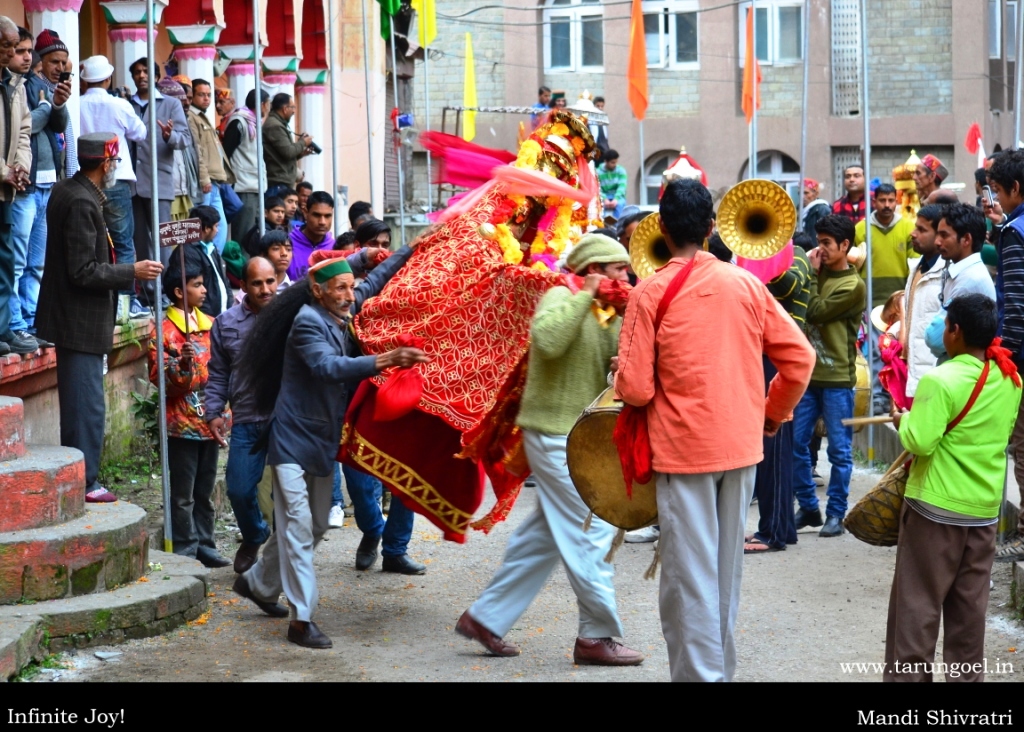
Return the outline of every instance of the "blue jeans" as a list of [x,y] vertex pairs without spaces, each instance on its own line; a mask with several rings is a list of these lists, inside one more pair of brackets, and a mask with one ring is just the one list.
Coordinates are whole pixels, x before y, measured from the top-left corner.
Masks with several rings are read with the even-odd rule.
[[342,465],[348,491],[352,501],[357,526],[364,535],[372,537],[382,537],[382,555],[388,557],[398,557],[406,554],[414,522],[414,513],[397,499],[392,500],[386,522],[377,502],[377,497],[381,495],[383,489],[380,481],[347,465]]
[[[128,181],[119,180],[113,187],[104,191],[108,204],[104,210],[104,216],[110,237],[113,244],[116,263],[121,264],[134,264],[136,260],[136,254],[134,240],[135,225],[133,213],[131,189]],[[119,294],[129,294],[133,299],[136,297],[134,289],[120,291]]]
[[257,500],[257,487],[262,477],[266,463],[267,452],[265,448],[252,455],[251,450],[257,439],[265,428],[266,422],[235,424],[232,428],[225,478],[227,494],[236,518],[244,542],[251,544],[263,544],[269,538],[271,531],[264,519]]
[[223,207],[219,186],[217,183],[214,183],[209,193],[204,194],[203,205],[211,206],[218,211],[220,218],[220,225],[217,234],[214,238],[213,242],[218,252],[222,253],[227,240],[227,234],[228,226]]
[[854,412],[854,393],[852,388],[824,388],[810,386],[794,411],[794,462],[793,489],[801,509],[808,511],[818,510],[819,506],[812,474],[812,465],[809,447],[813,436],[814,427],[819,415],[823,417],[828,436],[827,456],[831,465],[831,473],[827,491],[828,500],[826,515],[832,517],[845,518],[850,481],[853,471],[852,448],[852,428],[843,426],[840,420],[851,418]]
[[342,490],[341,465],[337,464],[335,465],[334,480],[331,505],[344,508],[344,498]]
[[12,215],[12,244],[14,260],[14,287],[11,294],[10,303],[11,318],[10,327],[12,331],[28,330],[33,326],[45,258],[47,231],[46,211],[52,187],[36,187],[30,192],[19,192],[11,205]]

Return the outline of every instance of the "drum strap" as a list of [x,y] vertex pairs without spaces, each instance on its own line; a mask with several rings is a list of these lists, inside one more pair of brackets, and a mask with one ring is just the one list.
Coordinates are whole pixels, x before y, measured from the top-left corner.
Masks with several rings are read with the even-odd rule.
[[990,369],[990,362],[986,360],[983,370],[966,404],[960,413],[948,424],[944,434],[948,434],[952,430],[965,418],[975,403],[987,379]]
[[[619,454],[627,494],[631,499],[633,482],[644,484],[649,482],[653,475],[652,461],[653,455],[650,443],[646,407],[637,407],[625,404],[617,419],[613,434],[613,441]],[[657,333],[669,306],[681,289],[694,267],[695,258],[691,258],[672,279],[667,287],[659,304],[653,326],[654,332],[655,355],[657,356]],[[657,384],[657,369],[655,369],[655,383]]]

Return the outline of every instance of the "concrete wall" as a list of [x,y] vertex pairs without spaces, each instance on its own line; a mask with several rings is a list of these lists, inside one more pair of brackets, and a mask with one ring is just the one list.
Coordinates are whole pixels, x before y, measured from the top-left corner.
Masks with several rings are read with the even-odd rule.
[[[118,327],[115,332],[115,348],[108,357],[108,372],[104,379],[106,414],[103,461],[118,459],[130,451],[133,439],[138,431],[131,409],[133,403],[132,392],[148,393],[148,369],[146,353],[151,325],[150,321],[133,321],[132,326]],[[48,358],[47,368],[43,370],[30,370],[31,360],[23,360],[21,370],[5,371],[0,386],[0,394],[21,397],[24,402],[24,430],[26,444],[60,445],[59,399],[57,394],[55,359]]]

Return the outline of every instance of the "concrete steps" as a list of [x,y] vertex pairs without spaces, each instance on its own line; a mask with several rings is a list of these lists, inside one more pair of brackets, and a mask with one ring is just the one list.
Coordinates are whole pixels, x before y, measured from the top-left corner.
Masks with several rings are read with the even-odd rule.
[[137,581],[108,592],[36,603],[0,607],[0,682],[13,676],[29,663],[66,649],[110,644],[162,634],[199,617],[207,610],[208,570],[195,560],[154,550],[149,553],[148,562],[161,567],[150,571]]
[[144,511],[135,505],[120,502],[111,504],[88,504],[83,514],[74,520],[57,525],[0,534],[0,604],[48,600],[106,591],[138,579],[144,572],[148,546]]
[[27,450],[22,446],[22,457],[0,463],[0,532],[13,532],[38,528],[70,521],[82,516],[85,510],[84,493],[84,465],[81,452],[72,448],[48,446],[35,446]]

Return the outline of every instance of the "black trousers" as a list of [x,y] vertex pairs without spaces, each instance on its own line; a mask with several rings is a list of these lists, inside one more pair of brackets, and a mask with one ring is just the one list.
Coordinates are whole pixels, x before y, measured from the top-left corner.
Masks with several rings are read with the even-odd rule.
[[86,486],[87,493],[99,487],[97,481],[105,427],[105,410],[103,380],[103,355],[86,353],[56,346],[61,445],[78,449],[84,453]]
[[191,557],[216,555],[216,547],[214,538],[215,512],[212,497],[216,476],[219,447],[216,441],[168,437],[168,460],[170,467],[170,482],[173,553]]
[[[788,544],[797,544],[797,537],[793,504],[793,422],[784,422],[774,437],[763,437],[764,460],[757,466],[754,491],[760,515],[756,538],[768,545],[782,549]],[[763,362],[766,386],[778,371],[769,359],[764,356]]]

